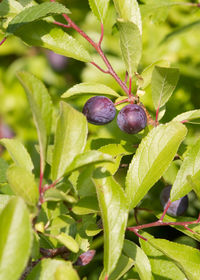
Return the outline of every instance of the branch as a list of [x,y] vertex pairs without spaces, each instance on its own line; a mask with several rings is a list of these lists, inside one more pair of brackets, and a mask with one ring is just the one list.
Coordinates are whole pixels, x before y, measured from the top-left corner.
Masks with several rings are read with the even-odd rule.
[[0,46],[6,41],[7,37],[3,38],[4,39],[0,42]]
[[101,44],[103,40],[104,34],[104,27],[102,22],[101,24],[101,35],[98,45],[99,48],[101,48]]

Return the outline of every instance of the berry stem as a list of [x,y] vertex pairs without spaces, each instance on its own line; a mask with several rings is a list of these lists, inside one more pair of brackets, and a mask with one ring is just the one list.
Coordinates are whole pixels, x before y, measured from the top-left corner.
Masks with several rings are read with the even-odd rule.
[[6,41],[7,37],[3,38],[4,39],[0,42],[0,46]]
[[163,221],[165,214],[166,216],[167,211],[169,208],[171,204],[171,201],[169,200],[166,206],[160,219],[158,220],[161,222]]
[[[67,28],[70,26],[72,28],[76,31],[84,38],[94,47],[101,57],[108,69],[107,73],[109,73],[116,81],[128,96],[129,96],[129,90],[125,83],[123,82],[114,70],[112,66],[104,53],[101,48],[101,44],[103,39],[104,31],[102,22],[101,24],[101,36],[99,41],[98,44],[93,41],[88,35],[75,24],[67,14],[63,14],[63,16],[68,23]],[[100,67],[99,66],[97,67],[97,64],[93,62],[90,62],[100,70],[102,71]],[[51,2],[55,2],[55,0],[50,0]],[[58,24],[58,23],[59,22],[55,23]],[[64,27],[63,24],[62,26]],[[103,72],[105,73],[104,71]]]
[[111,73],[107,70],[102,69],[101,67],[94,62],[91,62],[92,66],[93,65],[97,68],[102,72],[106,74],[110,74]]
[[132,82],[132,77],[129,77],[129,98],[131,98],[132,94],[131,95]]
[[104,27],[102,22],[101,24],[101,35],[98,45],[99,48],[101,48],[101,44],[103,40],[104,34]]
[[128,97],[127,99],[124,99],[113,104],[116,106],[123,103],[128,102],[129,102],[129,101]]
[[155,120],[157,124],[158,121],[159,111],[160,107],[158,105],[156,112],[156,119]]
[[61,26],[65,28],[71,28],[70,24],[67,25],[56,21],[53,22],[53,23],[59,26]]
[[125,79],[124,83],[126,84],[128,80],[128,71],[126,71],[125,75]]

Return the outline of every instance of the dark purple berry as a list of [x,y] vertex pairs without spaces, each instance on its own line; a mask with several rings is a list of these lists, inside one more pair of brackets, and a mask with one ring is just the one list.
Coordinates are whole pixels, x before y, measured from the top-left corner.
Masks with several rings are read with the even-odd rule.
[[129,134],[135,134],[144,129],[147,123],[147,118],[146,114],[144,110],[141,106],[134,104],[129,104],[122,108],[117,117],[117,123],[120,129],[125,132]]
[[91,123],[97,125],[102,125],[106,124],[110,122],[114,119],[116,112],[116,111],[115,107],[112,101],[108,98],[104,96],[96,96],[91,98],[85,103],[85,104],[83,108],[83,113],[86,117],[89,123]]
[[[188,205],[188,197],[187,195],[171,203],[170,207],[168,208],[167,213],[168,214],[175,217],[178,216],[182,215],[187,209]],[[163,207],[164,208],[165,208],[169,200],[170,196],[170,192],[172,187],[170,186],[168,186],[163,189],[160,196],[160,200]]]

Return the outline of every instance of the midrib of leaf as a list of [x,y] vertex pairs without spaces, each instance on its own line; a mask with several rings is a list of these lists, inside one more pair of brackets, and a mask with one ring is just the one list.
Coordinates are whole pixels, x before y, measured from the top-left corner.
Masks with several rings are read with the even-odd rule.
[[158,104],[158,107],[160,107],[160,103],[164,94],[163,92],[164,92],[165,83],[167,78],[167,74],[166,74],[163,81],[162,86],[160,97]]

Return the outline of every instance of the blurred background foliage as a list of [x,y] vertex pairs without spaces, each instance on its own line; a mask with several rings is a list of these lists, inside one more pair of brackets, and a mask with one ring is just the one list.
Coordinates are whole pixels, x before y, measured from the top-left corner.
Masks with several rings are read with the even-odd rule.
[[[26,70],[34,74],[45,83],[51,95],[56,109],[54,120],[56,119],[60,97],[66,90],[77,83],[93,81],[100,82],[111,87],[123,95],[117,83],[108,75],[102,73],[91,65],[53,54],[52,52],[41,48],[28,47],[16,37],[10,37],[0,48],[0,137],[10,137],[14,135],[26,145],[36,166],[35,174],[39,172],[39,158],[34,146],[37,142],[37,137],[31,114],[24,91],[16,77],[16,72],[20,70]],[[155,10],[150,14],[142,8],[145,1],[140,1],[143,21],[143,54],[138,73],[151,64],[165,59],[170,66],[180,68],[180,77],[177,88],[167,105],[165,115],[161,122],[167,122],[179,114],[189,110],[200,109],[200,9],[184,5]],[[123,79],[125,78],[125,67],[121,57],[118,32],[115,26],[116,16],[113,5],[111,5],[105,26],[105,35],[102,46],[118,75]],[[100,24],[90,10],[87,0],[67,0],[60,2],[66,5],[72,12],[71,18],[89,35],[97,42],[100,35]],[[117,128],[115,121],[105,126],[97,127],[89,124],[89,138],[88,147],[93,149],[98,148],[98,138],[107,138],[127,140],[134,144],[138,142],[138,136],[126,135]],[[164,178],[165,182],[160,182],[148,193],[141,206],[160,210],[159,194],[164,184],[172,183],[180,163],[176,160]],[[174,229],[162,227],[150,231],[159,237],[165,235],[170,239],[187,243],[189,237],[182,238]],[[195,142],[200,135],[199,125],[188,124],[189,133],[182,148]],[[145,89],[145,94],[140,97],[142,101],[154,118],[155,113],[151,97],[151,90],[150,86]],[[103,63],[91,46],[72,30],[66,30],[83,43],[93,56],[95,62],[104,67]],[[192,192],[190,196],[191,205],[188,210],[188,216],[195,216],[200,208],[200,205]],[[143,211],[138,211],[138,218],[142,224],[152,219],[153,215]],[[82,107],[88,96],[71,100],[71,104],[81,111]],[[89,266],[82,268],[84,276],[84,270],[90,271],[90,280],[95,279],[98,268],[93,268]],[[121,168],[114,177],[122,183],[127,168]],[[95,259],[97,263],[102,259],[102,250],[100,249]],[[92,245],[96,249],[102,245],[102,238]],[[128,156],[121,159],[125,166],[132,157]],[[133,239],[133,235],[128,233],[126,237]],[[133,91],[136,91],[136,81],[133,85]],[[8,155],[4,152],[3,156],[9,160]],[[106,140],[111,143],[116,140]],[[0,34],[1,41],[4,34]],[[197,243],[190,245],[197,247]],[[59,16],[60,21],[65,21]]]

